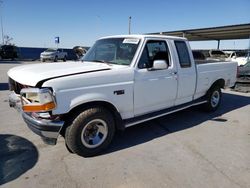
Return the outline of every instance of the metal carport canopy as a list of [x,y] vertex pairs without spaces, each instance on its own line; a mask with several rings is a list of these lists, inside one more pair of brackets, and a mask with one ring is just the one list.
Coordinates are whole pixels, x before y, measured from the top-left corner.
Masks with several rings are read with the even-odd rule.
[[151,34],[157,34],[168,35],[172,36],[185,37],[190,41],[201,41],[216,40],[218,41],[223,40],[242,39],[246,39],[250,38],[250,22],[246,24],[232,25],[217,27],[206,28],[196,29],[182,30],[176,31],[172,31],[153,33],[148,33]]

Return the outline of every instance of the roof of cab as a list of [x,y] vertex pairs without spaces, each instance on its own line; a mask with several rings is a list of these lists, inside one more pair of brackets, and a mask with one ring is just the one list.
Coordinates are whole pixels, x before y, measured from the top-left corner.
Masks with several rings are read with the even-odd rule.
[[178,37],[163,35],[148,35],[144,34],[144,35],[137,34],[133,34],[131,35],[116,35],[103,37],[100,39],[115,38],[141,38],[139,39],[146,38],[157,38],[161,39],[160,38],[177,40],[187,40],[187,39],[182,37]]

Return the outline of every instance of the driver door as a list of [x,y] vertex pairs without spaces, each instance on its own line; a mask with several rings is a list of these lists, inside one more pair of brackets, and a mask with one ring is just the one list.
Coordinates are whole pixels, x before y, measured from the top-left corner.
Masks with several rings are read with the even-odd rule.
[[[151,112],[156,111],[170,107],[174,105],[177,94],[177,74],[176,69],[172,61],[167,43],[166,41],[162,40],[148,40],[145,45],[139,61],[135,72],[134,95],[134,112],[135,116],[146,114]],[[152,69],[154,60],[165,60],[168,65],[168,69],[156,70]]]

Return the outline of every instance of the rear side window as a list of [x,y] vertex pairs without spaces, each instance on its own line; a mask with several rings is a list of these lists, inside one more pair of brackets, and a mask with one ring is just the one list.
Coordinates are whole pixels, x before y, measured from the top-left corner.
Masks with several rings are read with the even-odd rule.
[[186,43],[183,41],[175,41],[175,44],[177,51],[179,59],[180,66],[183,68],[191,67],[191,62],[188,49]]

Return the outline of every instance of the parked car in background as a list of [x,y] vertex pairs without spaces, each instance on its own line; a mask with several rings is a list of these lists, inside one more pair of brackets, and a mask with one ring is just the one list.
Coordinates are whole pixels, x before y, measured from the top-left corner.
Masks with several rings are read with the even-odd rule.
[[232,51],[230,52],[226,52],[228,53],[228,57],[227,60],[232,61],[236,61],[238,64],[238,66],[242,66],[246,64],[250,59],[250,50],[249,52],[245,51]]
[[194,56],[194,59],[199,60],[201,60],[202,57],[204,60],[204,56],[206,60],[213,61],[225,61],[227,57],[228,57],[226,53],[222,51],[217,49],[213,49],[209,50],[199,49],[201,50],[194,50],[192,51]]
[[239,67],[238,70],[237,78],[234,88],[234,90],[239,91],[246,92],[250,92],[250,60],[244,65]]
[[224,51],[218,50],[209,50],[209,55],[208,59],[219,60],[226,60],[227,57],[226,53],[222,52]]
[[250,79],[250,60],[244,65],[239,67],[238,72],[238,77],[249,77]]
[[67,59],[67,54],[68,56],[67,52],[64,52],[63,49],[56,49],[50,48],[40,54],[40,59],[42,62],[46,62],[44,61],[48,60],[56,62],[59,60],[63,60],[65,62]]
[[10,59],[15,60],[13,59],[18,58],[18,50],[16,46],[12,45],[4,45],[0,46],[0,59]]

